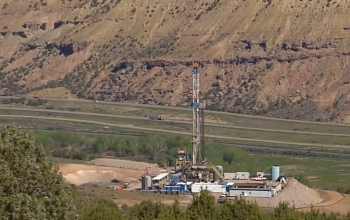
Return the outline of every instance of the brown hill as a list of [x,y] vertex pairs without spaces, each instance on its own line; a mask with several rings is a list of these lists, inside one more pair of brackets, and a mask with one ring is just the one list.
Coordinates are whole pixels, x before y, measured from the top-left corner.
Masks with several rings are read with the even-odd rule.
[[46,0],[16,1],[0,0],[0,18],[2,25],[0,29],[0,94],[6,95],[23,94],[57,97],[73,97],[112,100],[127,100],[136,102],[176,105],[188,105],[191,98],[191,61],[196,60],[201,62],[201,74],[202,93],[211,108],[251,114],[260,114],[278,117],[323,121],[332,120],[348,122],[347,102],[350,86],[349,64],[350,45],[348,40],[350,35],[350,9],[345,0],[302,0],[298,1],[286,0],[252,0],[248,1],[234,0],[153,1],[135,0],[130,1],[124,0]]

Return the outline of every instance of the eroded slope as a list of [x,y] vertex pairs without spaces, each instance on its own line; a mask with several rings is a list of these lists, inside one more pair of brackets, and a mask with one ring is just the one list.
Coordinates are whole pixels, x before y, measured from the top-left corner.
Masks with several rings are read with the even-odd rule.
[[1,94],[9,95],[18,94],[51,94],[43,91],[48,88],[59,88],[62,94],[55,93],[56,97],[70,93],[82,98],[88,98],[176,105],[188,105],[190,101],[192,80],[190,63],[194,60],[201,62],[201,77],[203,96],[211,108],[251,114],[261,114],[279,117],[313,120],[328,120],[347,121],[347,99],[349,92],[348,60],[350,52],[349,43],[350,21],[349,6],[346,1],[336,0],[323,1],[317,0],[272,0],[240,1],[236,0],[158,1],[123,0],[95,1],[74,0],[66,1],[40,0],[9,2],[4,0],[0,0],[1,11],[0,16],[3,25],[0,29]]

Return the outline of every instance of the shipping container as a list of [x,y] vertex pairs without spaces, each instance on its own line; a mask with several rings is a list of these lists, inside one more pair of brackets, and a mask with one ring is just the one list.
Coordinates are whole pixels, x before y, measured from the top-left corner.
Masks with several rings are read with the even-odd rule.
[[225,193],[226,191],[226,186],[224,185],[213,184],[203,183],[193,183],[191,187],[191,192],[194,193],[198,193],[202,190],[207,190],[211,192],[218,193]]
[[224,173],[224,179],[227,180],[232,180],[236,178],[236,173]]
[[236,179],[239,180],[248,180],[250,176],[250,173],[248,172],[236,172]]
[[181,191],[181,187],[179,186],[165,186],[164,189],[165,191],[170,192],[176,192]]

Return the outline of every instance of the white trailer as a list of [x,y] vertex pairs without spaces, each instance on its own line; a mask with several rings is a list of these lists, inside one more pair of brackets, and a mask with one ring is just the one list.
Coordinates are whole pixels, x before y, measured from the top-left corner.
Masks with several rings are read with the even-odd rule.
[[234,180],[236,177],[236,173],[224,173],[224,179],[227,180]]
[[236,180],[248,180],[250,176],[250,173],[248,172],[236,172]]
[[269,189],[248,189],[250,188],[243,189],[232,188],[229,192],[229,197],[237,197],[241,196],[248,197],[267,198],[272,197],[274,192]]
[[191,192],[194,193],[198,193],[202,190],[207,190],[211,192],[218,193],[225,193],[226,191],[226,186],[224,185],[213,184],[203,183],[195,183],[191,185]]

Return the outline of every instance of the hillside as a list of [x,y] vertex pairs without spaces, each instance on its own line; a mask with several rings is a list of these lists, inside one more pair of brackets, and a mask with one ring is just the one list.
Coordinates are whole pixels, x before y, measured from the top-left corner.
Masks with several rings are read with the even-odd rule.
[[16,1],[0,0],[0,19],[2,23],[0,30],[0,94],[5,95],[27,94],[33,96],[42,96],[99,99],[175,105],[188,105],[191,98],[192,77],[190,64],[194,60],[201,62],[201,80],[203,95],[211,109],[225,110],[242,113],[308,120],[348,122],[347,98],[350,90],[349,60],[350,50],[349,38],[350,34],[350,19],[349,6],[346,1],[338,0],[321,1],[317,0],[252,0],[248,1],[228,0],[163,1],[119,0],[46,0]]

